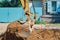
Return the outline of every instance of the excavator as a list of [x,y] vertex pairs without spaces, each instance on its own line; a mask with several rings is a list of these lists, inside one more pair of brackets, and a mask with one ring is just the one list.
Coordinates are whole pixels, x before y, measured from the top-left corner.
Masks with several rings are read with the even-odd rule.
[[[10,23],[7,27],[7,30],[4,36],[4,40],[8,39],[7,38],[6,34],[7,36],[7,32],[9,35],[10,36],[11,36],[9,33],[13,33],[14,34],[18,37],[21,37],[25,39],[26,40],[27,37],[31,34],[33,29],[32,29],[35,21],[36,19],[36,14],[35,13],[33,14],[30,12],[29,7],[29,1],[27,0],[20,0],[21,3],[24,10],[25,14],[27,18],[26,22],[15,21]],[[34,19],[31,19],[30,16],[34,16]],[[12,39],[10,37],[9,38]]]
[[[32,14],[29,9],[29,1],[27,0],[20,0],[23,8],[26,16],[28,21],[29,19],[30,21],[30,16],[34,16],[34,21],[36,18],[36,14]],[[32,4],[34,11],[35,13],[34,5]],[[34,2],[32,2],[32,3],[33,3]],[[31,0],[31,1],[32,1],[32,0]]]
[[[29,1],[27,0],[20,0],[25,13],[26,17],[27,17],[27,21],[31,22],[29,23],[31,26],[31,28],[34,23],[36,19],[36,14],[32,14],[29,9]],[[34,19],[33,20],[29,17],[32,16],[34,16]],[[34,12],[36,13],[34,7],[33,5]],[[31,21],[34,21],[32,25]],[[32,2],[32,3],[33,3],[34,2]],[[31,0],[31,1],[32,1],[32,0]]]

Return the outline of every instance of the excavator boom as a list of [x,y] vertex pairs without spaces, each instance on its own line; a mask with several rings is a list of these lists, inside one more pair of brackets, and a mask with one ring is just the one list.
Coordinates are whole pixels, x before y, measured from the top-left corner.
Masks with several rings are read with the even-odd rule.
[[24,9],[24,13],[25,12],[29,11],[29,6],[28,2],[29,4],[28,0],[20,0],[23,8]]
[[27,0],[20,0],[25,13],[28,21],[29,19],[30,21],[30,15],[34,16],[34,21],[36,18],[36,14],[32,14],[29,9],[29,1]]

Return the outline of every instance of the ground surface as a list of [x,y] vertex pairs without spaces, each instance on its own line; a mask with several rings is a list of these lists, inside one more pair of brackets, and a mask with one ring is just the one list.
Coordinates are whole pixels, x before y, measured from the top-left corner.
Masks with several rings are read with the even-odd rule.
[[[32,33],[27,38],[26,40],[60,40],[60,29],[38,29],[39,27],[37,27],[37,29],[35,28]],[[0,23],[0,35],[2,31],[4,33],[6,29],[5,29],[6,27],[9,23],[4,23],[2,24],[2,23]],[[47,24],[46,27],[57,27],[60,28],[60,26],[59,25],[54,25],[54,24],[52,25],[52,24]],[[46,25],[39,25],[41,27]],[[18,40],[24,40],[19,38]],[[15,38],[13,38],[15,40]],[[38,26],[38,25],[37,25]]]
[[60,30],[51,30],[42,29],[38,30],[34,30],[32,34],[26,39],[28,40],[60,40]]
[[7,25],[10,23],[0,23],[0,35],[4,33],[6,31],[7,27]]

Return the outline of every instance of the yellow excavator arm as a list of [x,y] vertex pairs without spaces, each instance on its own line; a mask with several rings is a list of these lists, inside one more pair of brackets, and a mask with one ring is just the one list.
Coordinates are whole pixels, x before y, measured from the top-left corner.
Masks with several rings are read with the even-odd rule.
[[36,14],[31,13],[29,9],[29,1],[27,0],[20,0],[21,3],[24,10],[26,16],[29,21],[30,19],[30,15],[34,16],[34,19],[36,19]]
[[29,4],[28,0],[20,0],[23,8],[24,9],[24,13],[25,12],[29,11],[29,6],[28,2]]

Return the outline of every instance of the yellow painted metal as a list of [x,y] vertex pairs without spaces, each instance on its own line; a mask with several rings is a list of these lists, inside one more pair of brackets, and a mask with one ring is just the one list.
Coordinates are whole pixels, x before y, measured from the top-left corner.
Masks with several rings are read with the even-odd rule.
[[29,11],[29,4],[28,0],[20,0],[22,5],[22,7],[23,7],[25,12]]
[[27,20],[31,20],[30,15],[34,16],[34,20],[33,18],[34,21],[36,18],[36,14],[32,14],[29,10],[29,1],[27,0],[20,0],[23,8],[26,16],[27,18]]

